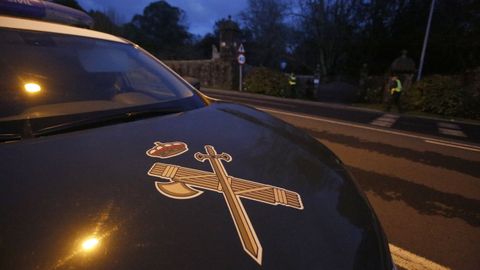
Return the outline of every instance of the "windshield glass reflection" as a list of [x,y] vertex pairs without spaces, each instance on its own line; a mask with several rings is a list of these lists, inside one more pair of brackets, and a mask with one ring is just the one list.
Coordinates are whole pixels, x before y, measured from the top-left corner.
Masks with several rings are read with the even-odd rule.
[[157,61],[133,45],[74,36],[46,33],[0,29],[0,121],[41,117],[88,112],[102,111],[181,99],[190,97],[194,94],[185,83],[180,80]]

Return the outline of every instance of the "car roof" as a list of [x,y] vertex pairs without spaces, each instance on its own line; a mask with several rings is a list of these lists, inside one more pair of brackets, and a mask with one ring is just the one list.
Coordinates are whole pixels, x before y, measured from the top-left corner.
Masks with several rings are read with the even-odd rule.
[[123,43],[129,43],[127,40],[108,34],[88,29],[70,26],[55,23],[26,19],[4,16],[0,16],[0,28],[7,28],[33,31],[54,33],[71,35],[85,37],[93,38],[116,42]]

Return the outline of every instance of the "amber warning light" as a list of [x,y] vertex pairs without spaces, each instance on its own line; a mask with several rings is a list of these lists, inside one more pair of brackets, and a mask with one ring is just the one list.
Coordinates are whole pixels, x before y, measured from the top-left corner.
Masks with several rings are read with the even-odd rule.
[[87,239],[82,243],[82,249],[85,251],[90,251],[94,249],[98,246],[99,242],[99,241],[96,237],[92,237]]
[[40,85],[35,83],[26,83],[24,86],[25,91],[28,93],[37,93],[41,91],[42,89]]

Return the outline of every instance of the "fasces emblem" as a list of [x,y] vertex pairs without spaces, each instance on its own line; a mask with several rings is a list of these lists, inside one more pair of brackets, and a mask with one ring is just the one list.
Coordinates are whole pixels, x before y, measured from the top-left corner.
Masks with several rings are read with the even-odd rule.
[[[205,145],[205,153],[196,152],[194,156],[196,160],[203,162],[208,161],[212,168],[212,172],[188,168],[172,164],[156,163],[148,170],[148,175],[160,178],[167,181],[159,181],[155,182],[155,186],[160,193],[168,197],[176,199],[191,199],[200,195],[206,190],[222,193],[235,225],[244,250],[259,264],[261,264],[263,251],[261,244],[241,201],[241,199],[247,199],[272,205],[281,205],[301,210],[303,210],[303,206],[301,198],[298,193],[281,188],[235,177],[229,176],[222,162],[231,162],[232,158],[229,154],[225,153],[218,154],[213,146]],[[156,142],[156,148],[161,143]],[[188,149],[185,144],[185,149]]]

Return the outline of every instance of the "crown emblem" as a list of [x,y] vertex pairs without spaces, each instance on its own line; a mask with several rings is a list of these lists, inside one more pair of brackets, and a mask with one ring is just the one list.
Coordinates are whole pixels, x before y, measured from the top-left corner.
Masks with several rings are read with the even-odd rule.
[[188,147],[185,143],[176,141],[178,142],[169,142],[165,143],[159,142],[154,142],[155,146],[150,149],[146,152],[147,155],[151,157],[160,158],[164,159],[169,158],[180,155],[188,151]]

